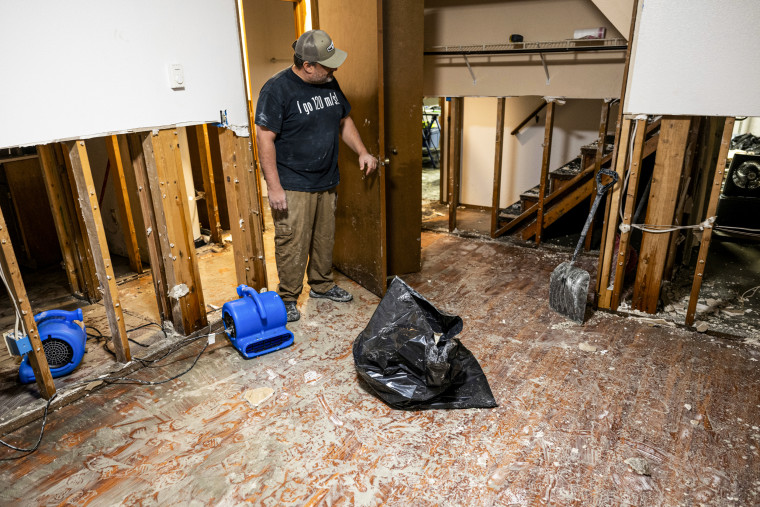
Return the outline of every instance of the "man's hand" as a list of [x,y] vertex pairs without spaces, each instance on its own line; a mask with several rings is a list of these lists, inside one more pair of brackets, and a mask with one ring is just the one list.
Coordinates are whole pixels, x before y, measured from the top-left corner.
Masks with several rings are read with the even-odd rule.
[[277,189],[268,188],[268,198],[270,206],[273,211],[287,211],[287,200],[285,191],[281,187]]
[[378,161],[376,158],[368,153],[365,153],[359,156],[359,165],[360,169],[365,173],[365,177],[369,175],[377,169]]

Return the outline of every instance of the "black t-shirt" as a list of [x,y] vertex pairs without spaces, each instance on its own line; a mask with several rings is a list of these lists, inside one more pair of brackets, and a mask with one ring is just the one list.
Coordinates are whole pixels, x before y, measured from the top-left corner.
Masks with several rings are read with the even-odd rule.
[[350,113],[350,106],[336,80],[320,85],[306,83],[289,68],[270,78],[262,88],[257,103],[255,123],[271,130],[277,134],[275,141],[277,169],[281,185],[285,190],[308,191],[323,191],[334,187],[339,183],[338,156],[340,121]]

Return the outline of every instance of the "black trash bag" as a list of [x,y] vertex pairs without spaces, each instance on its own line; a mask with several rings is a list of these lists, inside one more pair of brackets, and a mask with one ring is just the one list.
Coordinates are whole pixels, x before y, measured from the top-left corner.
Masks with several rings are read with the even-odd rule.
[[478,362],[469,350],[454,336],[462,330],[463,324],[461,317],[441,312],[422,296],[396,276],[376,309],[367,326],[354,341],[353,352],[357,372],[377,396],[393,408],[402,409],[487,408],[497,407],[486,378]]

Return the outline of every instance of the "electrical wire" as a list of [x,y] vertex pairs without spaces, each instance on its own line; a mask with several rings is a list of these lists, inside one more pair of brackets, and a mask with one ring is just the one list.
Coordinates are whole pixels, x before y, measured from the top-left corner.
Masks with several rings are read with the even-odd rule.
[[19,321],[21,324],[21,328],[23,332],[23,336],[29,336],[25,326],[19,304],[8,282],[3,268],[2,263],[0,263],[0,276],[8,292],[8,294],[13,304],[16,318],[14,332],[16,337],[20,336],[19,333]]
[[[203,353],[211,342],[207,341],[190,366],[182,372],[169,378],[158,381],[149,381],[128,377],[114,377],[104,376],[88,379],[81,380],[69,386],[70,389],[100,381],[110,384],[123,384],[156,385],[167,383],[180,377],[186,374],[194,368]],[[26,453],[22,456],[17,456],[13,458],[2,458],[0,460],[15,459],[25,457],[38,449],[43,437],[50,406],[59,393],[55,393],[47,402],[44,410],[42,422],[38,439],[34,446],[27,448],[18,447],[8,443],[0,439],[0,445],[4,446],[13,450]],[[167,352],[157,359],[150,360],[139,358],[134,358],[142,362],[154,363],[166,357],[172,353],[182,348],[183,345],[216,335],[218,333],[211,333],[207,334],[183,339],[173,346]]]
[[36,443],[30,448],[23,448],[14,446],[0,439],[0,444],[15,451],[28,453],[22,456],[17,456],[13,458],[5,458],[2,460],[22,458],[36,451],[41,443],[44,433],[50,406],[53,400],[57,397],[58,393],[54,393],[48,401],[45,407],[39,436]]

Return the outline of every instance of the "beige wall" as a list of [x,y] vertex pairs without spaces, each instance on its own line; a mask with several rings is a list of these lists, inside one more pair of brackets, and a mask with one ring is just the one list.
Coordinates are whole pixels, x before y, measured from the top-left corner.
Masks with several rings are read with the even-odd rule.
[[268,0],[243,0],[244,9],[246,37],[252,98],[254,108],[261,88],[270,77],[292,64],[293,51],[291,46],[296,37],[293,10],[293,4],[289,2]]
[[[540,97],[507,98],[505,112],[505,134],[502,167],[501,198],[500,207],[505,207],[517,201],[521,193],[538,184],[540,177],[543,149],[545,111],[540,114],[538,123],[532,121],[516,136],[510,135],[510,131],[520,123],[541,101]],[[496,115],[497,98],[466,98],[464,106],[464,122],[461,187],[460,201],[464,204],[483,206],[491,206],[493,173],[495,153]],[[550,169],[556,169],[580,154],[580,147],[597,139],[602,104],[602,100],[568,100],[566,104],[556,106]],[[610,120],[614,126],[614,115]],[[614,132],[614,128],[610,127],[610,133]]]
[[[424,94],[428,96],[522,96],[526,95],[559,96],[578,98],[598,98],[619,97],[625,56],[623,51],[598,53],[545,54],[551,84],[546,84],[545,72],[539,55],[470,56],[469,61],[476,79],[475,84],[463,58],[459,56],[425,56]],[[590,0],[517,0],[509,1],[425,0],[425,51],[432,50],[434,46],[453,45],[494,44],[506,43],[511,33],[523,34],[525,41],[554,41],[570,39],[576,29],[599,27],[607,27],[607,39],[623,36]]]

